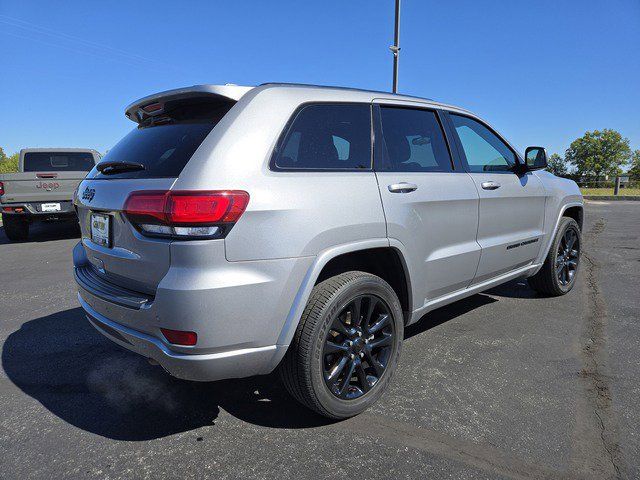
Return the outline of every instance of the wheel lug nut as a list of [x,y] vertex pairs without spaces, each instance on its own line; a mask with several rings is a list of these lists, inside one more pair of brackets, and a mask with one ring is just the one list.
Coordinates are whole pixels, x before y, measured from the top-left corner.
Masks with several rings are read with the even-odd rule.
[[363,358],[364,356],[364,352],[360,352],[359,354],[360,358]]
[[360,331],[358,331],[357,334],[358,337],[361,337],[362,336],[362,332]]
[[354,343],[350,340],[347,341],[347,346],[351,347],[353,344]]
[[350,354],[350,358],[351,360],[355,359],[355,355],[354,354]]

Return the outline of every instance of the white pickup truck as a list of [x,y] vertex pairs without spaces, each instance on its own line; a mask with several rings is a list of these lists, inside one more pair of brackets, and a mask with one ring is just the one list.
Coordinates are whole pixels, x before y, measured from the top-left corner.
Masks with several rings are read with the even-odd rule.
[[29,231],[29,225],[35,221],[51,221],[75,219],[76,215],[72,202],[75,189],[79,183],[100,159],[100,155],[97,151],[90,149],[66,148],[30,148],[21,150],[19,158],[18,173],[0,175],[0,206],[2,210],[2,220],[5,233],[10,240],[19,241],[27,239]]

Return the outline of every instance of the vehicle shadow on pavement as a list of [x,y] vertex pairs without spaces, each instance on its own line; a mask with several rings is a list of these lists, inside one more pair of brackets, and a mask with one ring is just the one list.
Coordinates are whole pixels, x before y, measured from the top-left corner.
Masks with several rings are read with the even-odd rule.
[[116,440],[137,441],[154,439],[214,424],[221,408],[237,418],[250,423],[277,428],[303,428],[329,424],[328,420],[304,408],[289,396],[275,374],[265,376],[207,383],[189,382],[173,378],[159,367],[148,364],[144,358],[122,349],[103,337],[87,322],[81,309],[76,308],[46,316],[24,323],[20,329],[10,334],[4,344],[2,354],[2,366],[10,380],[24,392],[38,401],[51,412],[72,425],[87,431]]
[[38,242],[45,242],[55,240],[61,240],[81,237],[80,232],[77,222],[69,221],[57,223],[38,223],[31,225],[30,231],[27,240],[21,241],[12,241],[8,239],[4,231],[4,227],[0,224],[0,245],[7,244],[14,244]]
[[548,298],[539,294],[530,287],[526,279],[517,279],[498,286],[484,292],[484,294],[500,297],[511,298],[524,298],[531,299],[542,298]]
[[422,333],[428,330],[436,327],[448,321],[481,307],[499,301],[489,296],[481,294],[477,294],[432,311],[423,316],[415,323],[405,328],[404,336],[405,340]]
[[[121,348],[100,335],[86,320],[81,308],[74,308],[26,322],[5,340],[2,352],[2,366],[9,379],[24,392],[38,401],[51,412],[76,427],[112,439],[130,441],[150,440],[215,424],[221,408],[236,418],[253,424],[275,428],[309,428],[328,424],[332,422],[306,409],[288,395],[276,374],[248,378],[206,383],[190,382],[173,378],[159,367],[148,364],[144,358]],[[492,296],[479,294],[431,312],[405,330],[405,339],[410,338],[480,307],[499,301]]]

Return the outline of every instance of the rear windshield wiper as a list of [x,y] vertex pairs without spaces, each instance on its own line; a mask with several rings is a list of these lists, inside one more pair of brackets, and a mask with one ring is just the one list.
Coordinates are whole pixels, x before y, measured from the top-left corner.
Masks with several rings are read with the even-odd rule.
[[98,163],[96,167],[98,171],[105,175],[118,173],[122,172],[129,171],[145,170],[145,166],[141,163],[121,161],[105,161],[105,162]]

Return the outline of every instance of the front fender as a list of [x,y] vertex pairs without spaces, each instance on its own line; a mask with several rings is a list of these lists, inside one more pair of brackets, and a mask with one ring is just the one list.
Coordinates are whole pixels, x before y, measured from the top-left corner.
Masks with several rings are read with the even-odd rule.
[[557,231],[559,224],[567,209],[573,207],[578,206],[583,209],[584,207],[582,202],[570,202],[563,205],[557,215],[553,224],[553,228],[545,235],[545,239],[543,244],[541,247],[539,255],[535,263],[540,264],[533,274],[537,273],[542,267],[547,256],[552,243]]

